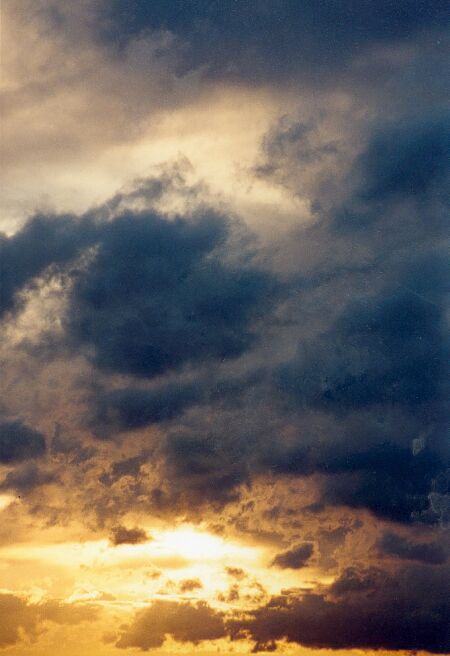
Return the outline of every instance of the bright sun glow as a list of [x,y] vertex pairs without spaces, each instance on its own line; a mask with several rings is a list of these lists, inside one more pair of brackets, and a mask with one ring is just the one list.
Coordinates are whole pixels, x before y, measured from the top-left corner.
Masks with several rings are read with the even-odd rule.
[[3,556],[19,559],[32,559],[76,566],[90,566],[119,565],[123,561],[146,558],[157,565],[170,559],[195,563],[215,562],[238,558],[247,562],[255,561],[260,556],[260,549],[243,546],[188,525],[174,529],[164,530],[154,530],[150,539],[145,543],[114,546],[106,540],[90,541],[82,543],[73,543],[18,546],[2,549]]
[[168,553],[178,555],[190,561],[202,561],[221,560],[232,555],[250,556],[255,550],[244,547],[226,541],[219,537],[197,529],[190,526],[183,526],[174,530],[162,531],[160,535],[155,535],[157,546],[162,550]]
[[14,496],[6,494],[0,494],[0,511],[1,511],[8,507],[14,500]]

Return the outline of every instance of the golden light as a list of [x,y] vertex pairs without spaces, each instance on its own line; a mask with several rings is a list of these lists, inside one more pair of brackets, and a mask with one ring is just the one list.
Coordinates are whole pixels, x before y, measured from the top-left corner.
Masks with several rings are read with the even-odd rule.
[[222,538],[211,534],[188,525],[179,527],[173,530],[163,531],[157,536],[155,541],[158,551],[180,556],[189,561],[219,561],[227,558],[238,557],[246,560],[253,559],[255,555],[255,549],[250,548],[226,541]]
[[11,495],[7,494],[0,494],[0,511],[4,510],[6,508],[14,501],[15,497]]

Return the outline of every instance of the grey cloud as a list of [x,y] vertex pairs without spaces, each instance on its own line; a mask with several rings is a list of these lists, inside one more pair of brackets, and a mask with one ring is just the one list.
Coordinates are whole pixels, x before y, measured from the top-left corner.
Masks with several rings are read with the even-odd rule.
[[226,266],[216,254],[226,237],[227,227],[224,218],[213,214],[203,214],[190,221],[180,218],[168,222],[154,213],[127,213],[107,224],[96,257],[77,275],[71,295],[67,329],[74,343],[92,348],[94,363],[104,370],[150,378],[190,363],[196,363],[211,359],[234,358],[249,349],[256,339],[251,323],[267,308],[273,282],[267,274],[245,265]]
[[175,51],[174,70],[179,76],[199,68],[210,79],[224,78],[242,80],[252,84],[267,82],[277,83],[291,79],[313,82],[329,80],[331,76],[342,77],[351,67],[351,62],[372,48],[401,43],[420,32],[441,27],[446,12],[445,4],[440,1],[425,7],[409,0],[402,0],[395,8],[385,0],[379,2],[347,0],[343,2],[297,2],[289,0],[237,4],[229,0],[219,3],[209,0],[199,3],[172,2],[169,6],[163,2],[145,3],[129,0],[125,3],[117,1],[105,4],[100,14],[98,34],[99,41],[123,54],[130,42],[147,34],[167,30],[175,36]]
[[[338,600],[331,594],[306,593],[301,596],[294,591],[274,597],[266,605],[250,613],[249,619],[230,621],[229,629],[234,637],[243,636],[245,632],[258,644],[263,645],[272,640],[283,640],[314,648],[343,649],[361,649],[424,650],[434,653],[446,653],[450,647],[450,637],[447,620],[449,611],[448,592],[449,586],[448,571],[417,567],[402,570],[389,577],[386,573],[353,572],[353,584],[339,587],[335,584],[328,592],[336,594],[339,590]],[[344,572],[343,577],[348,579],[348,574]]]
[[35,215],[18,232],[9,237],[0,234],[0,314],[17,309],[20,305],[20,297],[19,293],[46,271],[52,265],[62,265],[74,259],[81,251],[94,240],[95,229],[94,222],[88,218],[77,219],[71,215],[57,217],[41,215]]
[[444,546],[436,542],[418,542],[414,541],[395,533],[386,531],[378,543],[378,547],[382,555],[390,556],[401,560],[412,561],[440,565],[446,562],[448,557],[448,553]]
[[0,423],[0,463],[7,464],[40,457],[44,454],[46,448],[44,435],[18,420],[14,421]]

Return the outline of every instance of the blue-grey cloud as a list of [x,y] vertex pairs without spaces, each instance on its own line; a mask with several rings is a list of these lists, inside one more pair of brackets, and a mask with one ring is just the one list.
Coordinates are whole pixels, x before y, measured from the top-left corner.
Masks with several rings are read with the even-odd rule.
[[203,214],[190,221],[180,218],[168,221],[154,213],[145,212],[140,214],[126,213],[105,225],[96,256],[77,274],[71,295],[67,329],[74,343],[92,348],[94,364],[108,371],[150,378],[190,363],[233,358],[247,351],[257,339],[251,324],[267,309],[273,283],[269,275],[245,265],[228,266],[216,254],[226,238],[227,226],[223,218],[212,213]]
[[46,447],[44,435],[40,432],[23,423],[19,420],[0,423],[0,464],[8,464],[22,461],[37,458],[43,455]]
[[444,546],[436,542],[418,542],[407,538],[396,533],[386,531],[378,542],[378,546],[381,554],[408,561],[415,561],[424,563],[441,565],[445,563],[448,557],[448,553]]
[[179,0],[170,3],[129,0],[122,2],[118,0],[104,5],[100,15],[98,34],[101,41],[120,53],[133,39],[155,31],[170,31],[178,42],[179,52],[174,64],[175,72],[182,74],[201,68],[210,77],[240,78],[252,83],[302,77],[312,81],[329,77],[331,73],[342,76],[348,63],[372,47],[401,42],[426,29],[440,28],[446,16],[446,4],[439,0],[427,6],[413,0],[401,0],[394,6],[386,0],[380,2],[348,0],[342,2],[328,1],[299,3],[294,0],[257,1],[251,3],[209,0],[186,2]]
[[94,222],[88,217],[78,220],[72,215],[54,217],[43,215],[36,215],[27,222],[24,227],[10,237],[0,234],[0,316],[6,312],[15,310],[20,304],[20,292],[48,270],[53,265],[61,265],[65,264],[77,256],[83,248],[93,242],[95,229]]

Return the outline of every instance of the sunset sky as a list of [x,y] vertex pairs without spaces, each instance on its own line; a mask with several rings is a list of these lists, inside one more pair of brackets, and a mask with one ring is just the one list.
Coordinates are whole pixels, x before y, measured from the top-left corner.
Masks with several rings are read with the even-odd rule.
[[448,214],[450,159],[448,1],[434,0],[1,0],[1,104],[0,362],[0,653],[9,656],[149,656],[276,654],[288,656],[415,656],[450,653],[449,302]]

